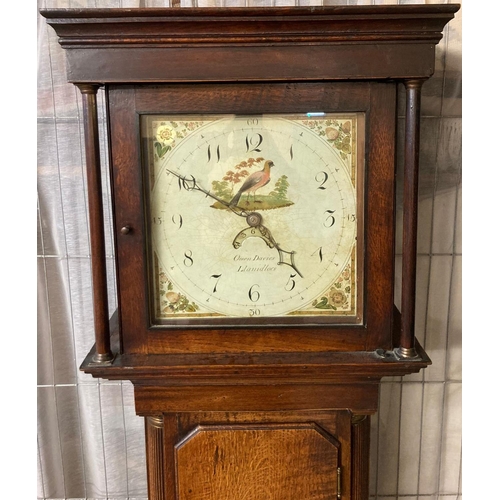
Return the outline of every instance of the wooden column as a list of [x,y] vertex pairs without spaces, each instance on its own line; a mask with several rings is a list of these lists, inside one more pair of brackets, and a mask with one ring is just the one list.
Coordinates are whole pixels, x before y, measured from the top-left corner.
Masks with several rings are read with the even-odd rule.
[[370,437],[370,416],[360,415],[354,415],[352,421],[352,472],[351,495],[352,500],[367,500],[369,496],[369,459]]
[[96,350],[93,361],[97,363],[108,362],[113,359],[110,344],[109,317],[108,304],[104,229],[101,172],[97,109],[96,97],[99,85],[93,84],[76,84],[82,93],[87,179],[90,235],[94,320]]
[[420,113],[421,89],[424,79],[405,81],[406,93],[406,115],[404,161],[404,193],[403,216],[403,244],[402,267],[401,345],[397,351],[398,355],[404,358],[417,358],[415,347],[415,333],[414,328],[415,308],[416,270],[417,240],[418,206],[419,150],[420,134]]
[[164,444],[163,416],[156,417],[145,417],[145,428],[147,468],[148,488],[148,496],[149,500],[165,500],[166,496],[165,479],[165,461]]

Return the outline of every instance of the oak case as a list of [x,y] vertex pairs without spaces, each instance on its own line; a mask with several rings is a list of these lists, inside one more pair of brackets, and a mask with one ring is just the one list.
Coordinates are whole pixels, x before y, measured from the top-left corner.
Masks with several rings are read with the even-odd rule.
[[[97,9],[41,12],[60,35],[60,44],[67,49],[68,79],[82,90],[85,116],[96,343],[81,366],[86,373],[114,380],[129,380],[134,384],[136,412],[145,418],[149,495],[152,500],[216,500],[235,498],[290,500],[368,499],[369,417],[377,411],[380,378],[416,373],[431,362],[414,337],[414,322],[420,94],[422,84],[434,72],[434,49],[458,5],[408,6],[245,9]],[[362,214],[362,233],[358,236],[362,311],[359,324],[297,317],[287,320],[269,317],[262,321],[241,317],[229,324],[206,318],[199,324],[152,325],[149,296],[148,210],[141,138],[141,115],[219,114],[252,115],[310,112],[357,113],[364,115],[363,193],[358,198],[358,214]],[[108,320],[97,117],[95,95],[102,85],[106,93],[117,266],[118,311]],[[398,82],[406,86],[406,105],[402,312],[394,307],[394,238],[396,107]]]

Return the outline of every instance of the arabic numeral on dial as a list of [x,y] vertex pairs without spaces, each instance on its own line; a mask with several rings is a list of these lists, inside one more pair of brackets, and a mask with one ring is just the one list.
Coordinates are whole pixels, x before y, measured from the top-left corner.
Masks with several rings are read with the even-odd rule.
[[260,298],[260,293],[254,288],[258,288],[260,286],[257,284],[255,284],[251,286],[248,293],[249,299],[253,302],[257,302]]
[[323,258],[323,256],[322,247],[319,247],[316,251],[311,254],[311,256],[318,254],[320,263],[322,262]]
[[252,135],[247,134],[246,139],[246,145],[247,147],[246,152],[261,152],[261,151],[260,147],[263,141],[263,137],[261,134],[257,133]]
[[182,215],[178,214],[174,214],[171,219],[174,225],[178,226],[178,229],[182,229],[181,228],[183,224],[183,220]]
[[324,186],[328,179],[328,175],[326,172],[322,171],[317,174],[316,173],[315,179],[320,185],[316,188],[318,189],[323,190],[327,189]]
[[260,310],[255,308],[253,309],[249,309],[249,316],[259,316],[260,314]]
[[194,263],[192,250],[188,250],[184,253],[184,257],[185,257],[183,262],[186,267],[191,267]]
[[213,275],[210,277],[216,280],[215,283],[213,290],[213,293],[216,293],[217,289],[217,286],[222,275],[223,274],[219,274],[217,275]]
[[183,189],[190,191],[194,189],[196,185],[196,181],[194,177],[192,175],[188,177],[178,177],[178,181],[179,191]]
[[161,225],[163,221],[162,217],[153,217],[152,222],[153,220],[153,224],[157,225]]
[[333,214],[334,214],[335,210],[327,210],[326,209],[325,214],[328,214],[326,218],[323,223],[325,227],[329,228],[333,226],[335,223],[335,218]]
[[296,284],[295,280],[293,278],[297,277],[296,276],[296,274],[290,274],[290,276],[285,286],[285,290],[290,291],[291,291],[295,288]]
[[256,118],[251,118],[247,119],[247,125],[254,126],[258,125],[259,124],[259,120]]
[[[215,151],[215,154],[216,162],[219,162],[221,158],[220,151],[220,147],[218,144]],[[211,145],[208,145],[207,153],[208,161],[209,162],[211,161],[212,157],[212,152]]]
[[355,222],[356,220],[356,214],[348,214],[347,216],[347,220],[350,222]]

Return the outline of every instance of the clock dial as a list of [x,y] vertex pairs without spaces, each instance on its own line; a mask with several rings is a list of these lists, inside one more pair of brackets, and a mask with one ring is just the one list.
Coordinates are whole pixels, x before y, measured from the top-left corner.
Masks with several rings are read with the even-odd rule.
[[150,116],[143,120],[143,133],[146,137],[148,182],[147,201],[151,308],[153,324],[209,319],[252,318],[255,322],[270,317],[291,318],[286,321],[301,321],[361,322],[361,260],[358,255],[358,240],[362,232],[362,219],[359,207],[362,191],[357,137],[362,115],[321,114],[317,116],[297,115],[225,116]]

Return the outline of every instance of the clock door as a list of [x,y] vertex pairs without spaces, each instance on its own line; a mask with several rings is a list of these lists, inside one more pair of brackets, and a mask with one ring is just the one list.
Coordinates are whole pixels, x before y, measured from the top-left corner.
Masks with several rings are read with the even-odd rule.
[[392,347],[394,220],[387,221],[388,207],[394,204],[395,85],[366,83],[301,83],[293,84],[263,84],[258,89],[250,84],[141,86],[137,88],[114,86],[108,88],[116,217],[119,297],[124,352],[153,354],[198,351],[239,352],[360,350]]
[[291,500],[298,497],[319,500],[334,498],[337,494],[337,471],[339,459],[339,442],[312,424],[288,425],[270,424],[266,425],[216,426],[199,426],[175,447],[178,500],[198,499],[215,500],[232,500],[236,498],[270,498],[278,500]]
[[167,468],[166,480],[163,486],[167,500],[210,500],[259,499],[292,500],[299,498],[310,500],[331,500],[342,494],[349,498],[351,475],[351,416],[349,411],[334,411],[272,412],[249,412],[223,413],[219,412],[165,413],[162,417],[149,420],[162,422],[163,445],[166,459],[162,466]]

